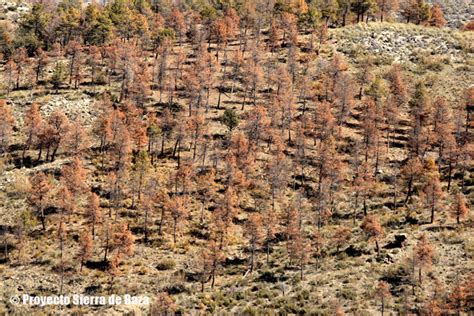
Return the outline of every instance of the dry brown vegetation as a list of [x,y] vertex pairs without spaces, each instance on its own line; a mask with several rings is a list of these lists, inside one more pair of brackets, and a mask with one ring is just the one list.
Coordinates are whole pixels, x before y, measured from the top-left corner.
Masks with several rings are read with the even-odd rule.
[[[289,314],[366,314],[389,313],[435,315],[473,312],[474,249],[472,207],[474,200],[472,171],[474,90],[473,85],[472,33],[435,27],[444,25],[441,8],[407,2],[420,25],[379,22],[352,24],[362,20],[393,20],[395,8],[373,3],[371,9],[361,12],[358,6],[329,14],[313,1],[244,2],[236,6],[164,5],[158,8],[145,4],[116,1],[104,8],[92,5],[81,11],[73,5],[34,7],[20,22],[9,25],[17,30],[13,39],[2,25],[2,99],[0,103],[0,247],[1,313],[123,313],[160,315],[176,313]],[[154,301],[150,306],[32,307],[9,304],[9,297],[26,293],[40,295],[79,294],[99,295],[118,294],[147,295]],[[59,22],[49,17],[56,11],[63,18]]]

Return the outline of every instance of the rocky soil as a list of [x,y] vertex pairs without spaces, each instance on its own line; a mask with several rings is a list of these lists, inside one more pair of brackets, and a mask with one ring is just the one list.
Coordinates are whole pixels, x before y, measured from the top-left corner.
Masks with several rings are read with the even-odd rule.
[[441,5],[444,11],[445,17],[448,23],[448,26],[454,28],[459,28],[461,27],[474,18],[474,2],[469,0],[431,0],[430,3],[437,3]]
[[[48,117],[54,110],[60,110],[64,112],[72,122],[79,120],[81,121],[83,125],[90,126],[95,118],[94,107],[95,101],[86,94],[79,92],[77,93],[73,92],[71,93],[54,95],[49,95],[35,99],[40,106],[40,110],[43,117]],[[31,98],[25,95],[25,97],[13,100],[10,105],[14,112],[14,114],[20,127],[23,123],[23,118],[25,111],[31,106]]]
[[454,62],[464,62],[466,50],[472,49],[472,43],[469,44],[472,37],[467,33],[456,32],[444,30],[426,28],[419,26],[403,24],[391,24],[381,23],[374,24],[368,23],[334,30],[332,33],[332,39],[338,50],[346,55],[355,57],[356,52],[358,52],[362,49],[371,53],[376,57],[384,56],[392,59],[393,62],[403,62],[407,61],[416,62],[420,55],[443,55],[449,58]]
[[18,21],[21,16],[25,13],[29,11],[29,5],[26,3],[19,2],[21,3],[19,3],[11,1],[6,1],[2,0],[1,2],[0,0],[0,20]]

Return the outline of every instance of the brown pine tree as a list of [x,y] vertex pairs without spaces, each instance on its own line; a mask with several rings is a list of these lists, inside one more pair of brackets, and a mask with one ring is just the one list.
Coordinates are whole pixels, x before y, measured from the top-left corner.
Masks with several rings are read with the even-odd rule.
[[226,190],[222,199],[217,209],[213,213],[213,217],[212,221],[213,231],[214,237],[217,243],[220,250],[224,249],[224,245],[227,241],[227,236],[233,227],[233,220],[235,217],[237,212],[236,203],[237,196],[233,187],[229,186]]
[[430,219],[430,223],[433,223],[435,219],[435,212],[441,209],[441,204],[444,194],[442,190],[438,171],[434,162],[432,159],[428,159],[425,164],[423,174],[423,184],[421,197],[423,202],[424,206],[430,210],[431,214]]
[[454,200],[451,206],[450,212],[452,217],[456,219],[457,224],[460,224],[462,219],[466,218],[467,217],[469,212],[469,208],[466,204],[466,199],[462,193],[458,190],[459,191],[455,193]]
[[88,198],[87,205],[84,213],[87,220],[91,226],[92,239],[94,240],[95,238],[96,226],[101,223],[102,223],[102,211],[100,207],[100,203],[99,198],[94,192],[90,192]]
[[149,224],[150,218],[153,219],[153,213],[155,209],[155,203],[158,197],[157,188],[157,182],[153,179],[149,179],[146,184],[145,189],[144,196],[141,203],[141,207],[143,211],[144,218],[143,223],[144,239],[145,243],[148,242],[149,230]]
[[350,113],[354,103],[353,97],[354,93],[354,89],[352,80],[348,74],[343,73],[337,81],[335,88],[334,95],[337,108],[338,108],[337,121],[339,128],[344,124],[346,119]]
[[198,144],[206,133],[207,129],[207,125],[204,116],[198,112],[195,112],[190,118],[187,122],[188,123],[188,127],[192,132],[192,144],[191,146],[193,154],[193,160],[196,159],[197,149]]
[[435,27],[441,27],[445,26],[447,22],[445,18],[444,17],[443,11],[440,5],[439,4],[435,4],[431,7],[430,12],[430,17],[428,21],[428,24]]
[[343,55],[339,53],[335,53],[328,67],[328,73],[330,81],[329,82],[329,86],[326,90],[326,100],[329,96],[332,101],[332,94],[335,90],[335,87],[342,74],[344,74],[348,69],[348,65]]
[[178,42],[181,47],[182,40],[182,36],[186,34],[186,25],[183,13],[177,8],[173,8],[173,9],[171,13],[170,20],[170,25],[178,36]]
[[[67,136],[70,129],[70,124],[69,120],[63,112],[59,110],[55,110],[47,119],[48,123],[51,132],[47,133],[48,137],[47,140],[51,147],[47,147],[49,153],[49,148],[53,149],[52,150],[51,157],[51,161],[54,161],[57,153],[61,146],[67,143]],[[48,159],[48,153],[47,156]]]
[[251,58],[247,59],[243,66],[243,84],[244,90],[241,110],[244,110],[245,105],[248,95],[252,98],[254,107],[257,103],[257,95],[258,89],[262,81],[263,77],[263,71],[260,65],[260,47],[254,45],[253,52]]
[[389,71],[386,77],[388,84],[390,93],[386,103],[384,107],[384,112],[385,118],[387,125],[387,150],[391,149],[390,148],[391,134],[395,131],[399,123],[400,119],[400,113],[402,106],[406,103],[407,99],[408,93],[402,69],[400,65],[396,64],[395,63]]
[[466,286],[473,285],[467,282],[463,284],[460,281],[458,276],[456,276],[455,283],[451,290],[451,292],[448,297],[448,302],[447,306],[448,308],[448,312],[453,312],[457,315],[462,315],[466,311],[466,307],[469,309],[472,305],[472,301],[468,300],[471,298],[468,295],[470,290],[472,293],[472,289]]
[[200,219],[200,223],[203,224],[205,219],[205,212],[204,212],[207,207],[208,203],[213,199],[217,189],[215,181],[215,169],[211,169],[210,171],[203,171],[196,173],[195,180],[198,197],[201,203]]
[[66,53],[69,57],[69,82],[70,86],[74,80],[74,88],[77,89],[80,83],[82,76],[81,70],[83,66],[84,60],[83,48],[82,48],[81,44],[76,41],[70,41],[66,48]]
[[399,6],[398,0],[377,0],[378,12],[379,10],[380,18],[380,22],[383,22],[385,17],[398,10]]
[[374,178],[373,173],[369,169],[370,167],[368,163],[363,163],[356,167],[353,183],[355,194],[355,199],[354,224],[357,216],[359,202],[359,198],[362,198],[362,203],[363,213],[365,217],[367,214],[368,208],[367,203],[374,194],[376,187],[376,182]]
[[379,242],[382,237],[383,239],[384,232],[383,228],[379,222],[378,218],[374,215],[368,215],[366,216],[365,216],[364,220],[361,226],[367,236],[370,240],[374,240],[375,242],[377,254],[381,253],[380,252]]
[[266,256],[266,260],[267,266],[269,265],[271,248],[273,242],[276,234],[277,232],[277,220],[276,216],[272,210],[270,208],[266,207],[266,209],[263,214],[262,217],[264,236],[264,241]]
[[311,246],[314,251],[314,255],[316,258],[316,269],[320,269],[321,260],[324,254],[323,250],[327,243],[327,239],[317,231],[315,231],[311,239]]
[[125,223],[120,223],[115,225],[112,239],[112,247],[119,252],[128,256],[132,256],[134,252],[134,242],[135,238]]
[[301,227],[295,231],[295,233],[291,235],[291,241],[289,244],[289,249],[290,257],[295,260],[299,268],[300,275],[300,279],[303,280],[304,278],[304,268],[307,263],[309,259],[310,249],[310,245],[305,233]]
[[257,261],[256,257],[256,253],[258,249],[261,245],[264,237],[262,227],[262,218],[260,214],[256,213],[250,215],[246,223],[245,228],[244,234],[248,239],[250,252],[249,265],[249,273],[252,273],[256,262]]
[[11,57],[7,62],[4,69],[5,73],[7,84],[7,96],[14,88],[14,76],[17,71],[18,66],[17,65]]
[[401,175],[406,181],[407,192],[405,200],[406,205],[413,192],[415,181],[422,175],[423,166],[419,158],[415,156],[408,159],[405,165],[401,171]]
[[16,89],[20,89],[20,87],[22,80],[22,76],[26,71],[28,68],[28,56],[26,48],[22,47],[19,48],[14,50],[12,57],[16,65]]
[[64,245],[66,241],[67,235],[67,229],[61,214],[61,218],[58,224],[58,226],[57,237],[59,242],[60,256],[60,261],[59,265],[60,271],[60,278],[59,295],[63,295],[64,275],[65,266],[64,257]]
[[11,109],[7,105],[5,100],[0,100],[0,154],[7,151],[11,136],[12,136],[14,123],[15,121],[12,115]]
[[368,98],[362,114],[363,132],[362,130],[363,138],[364,150],[365,152],[364,159],[366,163],[369,162],[369,157],[377,157],[380,132],[379,126],[378,124],[379,116],[377,104],[373,98]]
[[87,192],[89,188],[86,182],[88,173],[84,167],[82,162],[80,158],[74,157],[69,165],[64,165],[61,171],[61,179],[65,184],[68,189],[76,200],[79,196]]
[[26,139],[25,144],[23,148],[22,157],[24,160],[26,151],[30,149],[31,145],[34,143],[37,136],[41,127],[42,119],[41,115],[39,111],[39,107],[37,103],[32,103],[30,109],[25,113],[24,124],[24,134],[26,135]]
[[217,61],[219,61],[219,54],[222,49],[222,46],[227,47],[227,43],[229,39],[229,30],[226,23],[225,18],[219,18],[214,21],[213,26],[213,30],[212,28],[213,35],[217,42],[217,46],[216,55]]
[[131,187],[132,195],[132,203],[131,208],[135,208],[140,206],[142,199],[143,188],[148,179],[151,167],[150,160],[148,155],[146,151],[140,151],[136,156],[130,173],[129,186]]
[[161,155],[164,155],[164,153],[166,141],[170,139],[173,132],[175,128],[177,123],[175,119],[169,109],[165,109],[162,114],[159,120],[159,126],[161,130],[162,135],[161,150]]
[[40,46],[36,51],[35,54],[36,63],[35,70],[36,75],[35,79],[36,85],[41,80],[45,69],[47,66],[49,59],[48,55],[43,50]]
[[173,298],[167,293],[165,292],[161,292],[156,295],[156,297],[150,307],[150,314],[155,315],[170,315],[174,314],[178,307],[174,302]]
[[376,291],[376,295],[380,298],[381,310],[381,315],[383,316],[387,304],[388,298],[389,300],[391,296],[390,291],[390,284],[384,281],[380,281],[377,286]]
[[94,238],[92,234],[87,230],[86,230],[80,235],[79,244],[80,242],[80,247],[77,256],[80,261],[80,270],[82,273],[83,264],[84,266],[85,262],[91,258],[93,253],[93,240]]
[[108,224],[104,225],[104,227],[106,230],[106,238],[104,247],[105,249],[105,261],[108,253],[112,253],[114,255],[112,260],[109,265],[110,270],[113,276],[119,274],[118,267],[121,258],[125,255],[131,257],[134,253],[134,244],[135,238],[129,229],[127,224],[122,222],[107,228]]
[[55,194],[55,204],[57,207],[61,212],[61,216],[66,215],[71,215],[77,208],[77,203],[72,194],[68,188],[65,184],[64,181],[61,181],[59,188]]
[[424,232],[420,237],[414,249],[414,258],[415,264],[417,264],[419,268],[419,273],[418,280],[421,285],[422,283],[422,269],[428,269],[432,265],[434,257],[434,249],[428,239],[427,235]]
[[89,135],[89,132],[83,125],[80,121],[76,121],[70,125],[70,129],[66,137],[65,147],[66,147],[68,153],[74,156],[81,156],[89,147],[91,143]]
[[200,249],[195,253],[191,262],[191,267],[196,276],[196,278],[201,284],[201,292],[204,292],[205,288],[205,284],[211,280],[212,275],[213,259],[211,255],[211,252],[208,247],[204,247],[206,248]]
[[337,228],[332,236],[332,242],[336,247],[336,252],[339,252],[341,247],[342,247],[348,244],[352,236],[352,231],[349,227],[341,226]]
[[278,199],[279,195],[289,181],[288,177],[289,171],[290,166],[283,153],[277,153],[267,164],[266,169],[266,173],[268,177],[268,181],[270,186],[271,197],[272,203],[272,210],[275,211],[275,206]]
[[112,113],[109,113],[108,105],[109,101],[100,102],[100,104],[103,109],[102,113],[98,116],[94,122],[92,130],[94,136],[100,141],[100,145],[99,149],[102,154],[107,148],[108,143],[112,138],[113,134],[112,125],[112,120],[113,116]]
[[214,288],[216,276],[218,272],[220,266],[223,260],[225,259],[224,254],[222,249],[218,244],[218,243],[213,240],[211,240],[207,245],[208,253],[208,257],[211,263],[210,273],[211,281],[211,288]]
[[44,232],[46,229],[46,215],[44,211],[46,207],[49,203],[50,197],[50,193],[53,187],[51,183],[51,179],[43,172],[39,172],[30,177],[31,188],[29,191],[27,202],[34,208],[36,216],[40,219]]
[[247,137],[253,145],[254,145],[258,148],[260,140],[267,134],[270,124],[270,120],[268,116],[267,109],[264,107],[259,105],[250,113],[247,119],[247,123],[244,128],[246,132]]
[[426,88],[423,82],[418,82],[416,85],[414,94],[409,102],[412,128],[409,141],[410,150],[412,154],[422,157],[427,149],[429,137],[428,130],[427,131],[431,109],[431,102]]
[[132,149],[132,142],[131,137],[129,131],[127,127],[123,125],[119,125],[116,133],[114,136],[114,140],[112,150],[110,153],[112,157],[112,161],[115,166],[115,170],[119,171],[125,171],[130,166]]
[[332,137],[335,133],[336,120],[332,112],[332,108],[329,102],[322,102],[317,105],[316,110],[314,114],[314,121],[312,135],[314,138],[314,144],[315,146],[320,144],[324,141],[330,137]]
[[173,243],[176,244],[177,238],[178,228],[181,223],[186,220],[187,215],[188,217],[188,212],[185,199],[183,197],[175,195],[167,201],[165,207],[171,216],[173,220],[173,225],[172,229],[173,233]]
[[95,85],[98,78],[97,73],[101,70],[102,66],[101,60],[101,54],[100,50],[97,46],[93,45],[91,45],[88,50],[87,61],[87,63],[90,68],[90,79],[91,79],[90,83],[94,85]]
[[446,99],[442,97],[438,97],[433,104],[433,119],[432,117],[433,124],[434,138],[433,140],[438,148],[438,168],[441,172],[441,168],[445,155],[445,151],[448,151],[454,147],[456,141],[454,135],[454,125],[452,120],[451,115],[450,107]]

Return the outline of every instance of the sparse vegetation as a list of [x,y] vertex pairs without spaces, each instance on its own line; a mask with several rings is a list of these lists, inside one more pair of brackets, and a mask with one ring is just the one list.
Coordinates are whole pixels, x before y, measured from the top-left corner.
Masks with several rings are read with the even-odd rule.
[[[473,184],[473,32],[469,22],[461,30],[453,29],[453,9],[444,1],[432,5],[424,0],[345,1],[282,0],[274,1],[111,1],[101,4],[74,1],[7,3],[0,17],[0,115],[0,234],[1,314],[109,313],[180,314],[364,314],[460,314],[473,312]],[[125,294],[149,296],[150,305],[44,307],[15,305],[8,297],[25,293],[40,295],[80,294],[95,295]]]

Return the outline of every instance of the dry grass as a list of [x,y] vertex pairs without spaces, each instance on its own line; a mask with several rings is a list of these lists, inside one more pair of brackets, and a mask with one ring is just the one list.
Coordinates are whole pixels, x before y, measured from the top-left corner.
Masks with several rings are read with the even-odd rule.
[[[212,314],[226,312],[237,314],[264,314],[278,312],[292,314],[333,314],[335,305],[340,304],[347,312],[372,316],[378,312],[373,290],[378,280],[389,275],[399,276],[404,270],[406,256],[414,246],[421,227],[405,223],[408,212],[421,219],[427,217],[427,212],[415,207],[412,211],[402,206],[395,211],[381,206],[386,198],[374,198],[371,205],[377,212],[383,225],[389,233],[381,241],[381,245],[387,244],[398,234],[406,234],[407,241],[403,249],[383,249],[380,256],[376,255],[373,242],[368,242],[358,226],[354,227],[348,216],[352,211],[350,196],[340,204],[341,218],[322,228],[321,234],[330,238],[336,226],[353,226],[353,234],[349,243],[361,253],[355,257],[345,253],[346,246],[338,253],[332,245],[327,245],[326,254],[322,259],[311,257],[305,269],[306,277],[301,281],[298,271],[288,264],[288,254],[283,240],[275,245],[268,268],[264,263],[264,254],[259,254],[257,271],[245,277],[247,254],[242,250],[243,240],[240,224],[236,227],[230,239],[227,257],[241,259],[243,263],[223,266],[216,281],[216,289],[211,291],[208,284],[204,293],[200,293],[200,284],[186,280],[186,274],[190,261],[190,255],[205,242],[187,234],[182,234],[177,244],[173,245],[169,231],[162,237],[152,234],[150,246],[137,241],[134,257],[124,259],[120,266],[121,274],[115,278],[109,290],[110,276],[102,271],[85,268],[80,274],[74,258],[77,251],[76,237],[84,222],[82,214],[74,214],[69,218],[71,238],[65,244],[65,255],[71,271],[67,275],[64,293],[85,293],[87,287],[98,286],[93,294],[124,293],[153,296],[162,291],[170,291],[182,314]],[[423,78],[430,81],[432,90],[456,101],[463,88],[472,83],[472,33],[442,30],[406,24],[368,23],[332,30],[330,44],[323,51],[323,57],[331,56],[333,47],[347,54],[352,72],[359,68],[355,58],[364,51],[357,42],[375,32],[386,32],[403,36],[436,39],[457,47],[454,56],[440,54],[430,55],[425,52],[418,52],[416,62],[404,64],[412,80]],[[48,231],[43,235],[37,226],[33,231],[34,239],[23,251],[27,255],[25,261],[18,265],[0,265],[1,280],[0,297],[6,298],[0,304],[0,313],[7,313],[15,308],[6,303],[10,295],[21,292],[43,294],[56,293],[59,275],[51,270],[57,263],[59,257],[54,224],[57,220],[57,214],[48,217]],[[430,297],[435,276],[447,283],[456,275],[474,268],[471,260],[466,264],[459,261],[465,253],[470,259],[474,256],[474,243],[471,226],[450,231],[446,229],[427,231],[437,250],[437,261],[424,287],[416,291],[417,306]],[[8,184],[0,194],[0,217],[3,223],[13,223],[20,210],[26,209],[24,192],[28,189],[25,172],[17,172],[9,165],[3,173],[0,165],[0,183]],[[117,314],[135,311],[132,307],[119,306],[92,310],[85,308],[73,308],[67,313],[77,312]],[[212,108],[206,116],[210,124],[210,133],[220,135],[225,133],[224,127],[215,120],[223,111]],[[241,115],[239,103],[242,96],[236,93],[229,97],[223,96],[224,108],[236,108]],[[175,167],[175,160],[162,159],[157,170],[160,174],[171,174]],[[193,219],[183,231],[198,227],[199,203],[192,203],[190,211]],[[8,97],[17,103],[25,104],[32,98],[28,92],[16,91]],[[394,61],[394,57],[381,54],[377,71],[381,73]],[[63,91],[63,97],[73,103],[81,99],[82,91]],[[404,159],[404,149],[393,150],[385,160],[398,162]],[[398,296],[389,303],[389,311],[393,313],[400,310],[405,302]],[[97,170],[90,178],[90,184],[97,185],[105,183],[105,174]],[[41,165],[33,170],[57,170],[65,161],[61,159],[54,163]],[[357,128],[343,128],[342,135],[353,139],[359,137]],[[88,158],[92,170],[100,168],[100,158],[91,154]],[[393,174],[398,168],[397,163],[387,163],[385,174]],[[142,217],[130,218],[132,228],[140,228]],[[58,308],[34,309],[35,313],[45,312],[58,313]],[[35,100],[42,103],[50,103],[52,96],[44,95]],[[439,217],[442,223],[453,223],[443,212]],[[252,199],[243,195],[241,206],[250,205]],[[282,196],[287,199],[295,194],[289,187]],[[387,193],[391,187],[384,185],[379,188],[379,194]],[[214,90],[210,97],[211,104],[216,104],[217,96]],[[314,148],[308,148],[308,157],[314,157],[316,153]],[[96,247],[94,254],[95,260],[101,256],[100,248]],[[314,218],[306,218],[307,225],[313,225]],[[32,311],[18,308],[14,312],[23,313]],[[102,199],[101,206],[106,208],[109,201]],[[273,278],[272,282],[261,280],[264,276]],[[1,181],[13,175],[14,179],[9,182]],[[192,154],[188,151],[184,151],[184,159]],[[276,208],[279,212],[286,206],[282,204]],[[156,224],[149,228],[156,233]],[[239,220],[247,218],[244,211]],[[267,159],[267,153],[258,158]],[[17,251],[13,250],[12,257],[16,257]],[[253,106],[247,106],[247,111],[251,111]],[[131,202],[124,200],[124,207]],[[384,262],[389,256],[392,261]]]

